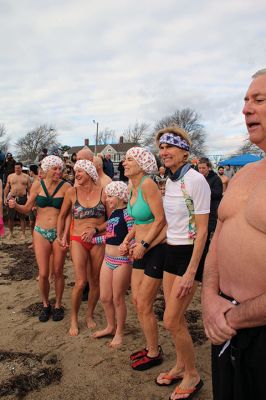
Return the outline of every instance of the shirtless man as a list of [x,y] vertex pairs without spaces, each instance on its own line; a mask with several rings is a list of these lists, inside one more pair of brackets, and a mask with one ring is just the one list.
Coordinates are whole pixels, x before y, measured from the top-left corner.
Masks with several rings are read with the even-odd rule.
[[88,148],[84,148],[80,150],[77,154],[77,161],[80,160],[88,160],[92,162],[93,162],[93,152]]
[[[266,271],[265,267],[266,257],[266,158],[258,162],[250,164],[243,168],[233,177],[220,205],[218,213],[219,220],[206,261],[203,285],[202,298],[204,322],[206,334],[212,343],[212,368],[214,400],[230,400],[265,399],[266,337]],[[256,72],[246,94],[243,111],[251,142],[257,145],[261,150],[266,151],[266,69]]]
[[[7,183],[5,187],[4,194],[4,202],[6,206],[8,202],[8,196],[16,198],[17,203],[21,205],[26,204],[27,200],[27,194],[29,191],[31,186],[30,177],[26,174],[22,172],[22,162],[15,162],[15,172],[9,175],[8,176]],[[15,208],[8,208],[8,222],[9,232],[8,239],[12,239],[13,235],[14,221],[16,213]],[[21,239],[25,240],[25,227],[26,227],[24,215],[18,213],[20,220],[22,234],[21,232]]]
[[112,180],[109,176],[104,173],[103,168],[103,162],[101,157],[93,157],[93,163],[96,169],[102,186],[104,187],[111,182],[112,182]]
[[224,173],[224,168],[223,166],[219,166],[218,169],[218,175],[220,178],[222,182],[223,186],[223,194],[227,188],[229,182],[229,178]]

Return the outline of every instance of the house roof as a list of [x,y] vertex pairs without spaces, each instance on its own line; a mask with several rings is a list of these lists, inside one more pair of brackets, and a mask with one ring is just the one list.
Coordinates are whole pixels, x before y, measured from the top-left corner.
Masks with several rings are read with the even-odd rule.
[[[111,144],[97,145],[97,153],[100,153],[104,151],[104,149],[108,147],[112,147],[117,153],[126,153],[126,151],[135,146],[139,146],[135,143],[118,143],[116,144]],[[87,147],[88,148],[94,153],[95,145],[90,145],[88,146],[74,146],[69,149],[68,152],[71,156],[74,153],[76,153],[82,149]]]

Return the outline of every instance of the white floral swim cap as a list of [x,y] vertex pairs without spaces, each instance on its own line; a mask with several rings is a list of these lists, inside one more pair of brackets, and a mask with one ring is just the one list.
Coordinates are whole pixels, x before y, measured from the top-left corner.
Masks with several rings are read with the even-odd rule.
[[46,156],[41,162],[41,169],[45,172],[43,173],[47,173],[48,170],[54,167],[60,167],[62,170],[64,166],[64,164],[60,157],[52,155],[48,156]]
[[126,158],[131,157],[136,161],[143,171],[149,174],[155,173],[158,170],[156,160],[154,156],[149,150],[139,147],[132,147],[132,148],[128,150],[126,154]]
[[105,192],[108,196],[117,197],[127,203],[129,195],[128,188],[128,187],[124,182],[120,181],[112,181],[114,182],[110,182],[105,188]]
[[79,168],[85,171],[92,179],[95,183],[98,179],[98,174],[94,165],[91,161],[87,160],[79,160],[75,163],[74,170],[75,171]]

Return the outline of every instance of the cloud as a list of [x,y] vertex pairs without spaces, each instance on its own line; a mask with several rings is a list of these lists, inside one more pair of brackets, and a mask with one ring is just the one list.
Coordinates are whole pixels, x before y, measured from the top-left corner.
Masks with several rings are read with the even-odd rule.
[[1,28],[0,45],[2,60],[0,67],[0,116],[13,142],[41,123],[49,123],[55,125],[60,135],[59,139],[64,144],[77,145],[83,143],[84,137],[94,138],[95,130],[92,119],[99,121],[100,128],[108,127],[116,130],[117,137],[131,124],[137,120],[155,124],[157,120],[179,108],[192,107],[200,114],[208,136],[208,152],[225,152],[232,151],[241,145],[242,136],[246,132],[241,113],[243,98],[253,72],[261,67],[266,54],[265,1],[256,0],[256,7],[252,0],[233,0],[229,2],[196,1],[154,0],[145,0],[134,2],[127,0],[102,1],[68,0],[37,2],[31,0],[15,1],[0,1],[1,12],[0,19]]

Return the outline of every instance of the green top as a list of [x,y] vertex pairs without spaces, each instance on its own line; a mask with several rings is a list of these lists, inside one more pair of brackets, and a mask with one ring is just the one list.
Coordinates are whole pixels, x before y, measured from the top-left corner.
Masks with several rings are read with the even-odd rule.
[[46,196],[37,195],[36,199],[36,203],[38,207],[43,208],[48,207],[52,207],[58,209],[60,209],[62,205],[64,198],[65,197],[60,197],[54,198],[55,195],[63,185],[66,182],[62,180],[57,186],[54,191],[52,195],[49,195],[49,194],[45,185],[44,181],[41,179],[40,183],[41,183],[43,189],[46,195]]
[[148,204],[144,199],[142,193],[141,186],[143,182],[149,176],[144,176],[141,180],[140,184],[138,187],[138,191],[137,198],[134,204],[132,205],[131,206],[130,202],[132,195],[132,191],[131,189],[129,200],[127,205],[127,209],[128,215],[135,219],[134,220],[134,221],[136,225],[147,224],[154,222],[155,219]]

